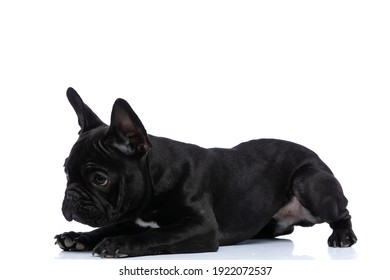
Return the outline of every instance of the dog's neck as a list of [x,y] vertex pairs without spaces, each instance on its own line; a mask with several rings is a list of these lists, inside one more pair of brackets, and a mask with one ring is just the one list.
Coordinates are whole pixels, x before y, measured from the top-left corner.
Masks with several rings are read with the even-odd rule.
[[[152,145],[148,155],[148,160],[150,168],[150,173],[152,180],[153,191],[154,195],[158,195],[161,193],[168,192],[174,189],[178,185],[181,174],[185,174],[186,170],[184,169],[189,168],[187,156],[182,151],[178,150],[177,145],[178,142],[166,138],[149,135]],[[187,144],[182,143],[183,145]]]

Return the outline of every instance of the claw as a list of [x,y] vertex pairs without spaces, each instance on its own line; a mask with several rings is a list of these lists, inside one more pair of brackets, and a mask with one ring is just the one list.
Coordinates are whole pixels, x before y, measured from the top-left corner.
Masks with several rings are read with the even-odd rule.
[[68,248],[66,248],[62,242],[58,240],[55,242],[55,245],[57,245],[63,250],[68,250]]
[[120,249],[117,249],[115,253],[115,256],[113,257],[117,258],[121,258],[128,257],[128,255],[120,253]]
[[113,257],[118,258],[122,258],[127,257],[129,256],[125,254],[121,254],[120,251],[120,249],[117,249],[115,253],[115,256]]
[[107,251],[108,250],[103,250],[100,254],[101,259],[102,258],[105,258]]
[[99,254],[99,253],[96,252],[97,250],[96,246],[92,251],[92,255],[95,257],[101,256]]
[[92,251],[92,255],[95,257],[99,257],[100,255],[94,251]]

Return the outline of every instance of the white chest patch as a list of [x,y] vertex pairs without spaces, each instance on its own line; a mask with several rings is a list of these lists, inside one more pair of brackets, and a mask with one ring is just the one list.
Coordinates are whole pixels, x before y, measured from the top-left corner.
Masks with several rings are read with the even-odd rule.
[[143,228],[147,228],[148,227],[153,229],[160,228],[160,227],[157,223],[153,221],[147,222],[144,221],[140,218],[136,218],[138,219],[134,222],[138,225]]

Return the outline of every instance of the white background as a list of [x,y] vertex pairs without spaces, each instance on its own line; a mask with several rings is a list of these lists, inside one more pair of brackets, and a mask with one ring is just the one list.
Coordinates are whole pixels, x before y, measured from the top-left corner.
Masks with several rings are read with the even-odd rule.
[[[300,143],[314,150],[332,169],[342,184],[349,201],[355,231],[360,241],[351,250],[327,250],[326,241],[330,231],[326,225],[298,230],[284,240],[223,248],[215,255],[199,255],[199,259],[264,259],[260,261],[234,261],[234,265],[273,264],[276,277],[283,276],[326,278],[330,276],[376,275],[376,279],[387,278],[385,260],[388,256],[388,233],[389,145],[390,9],[386,1],[0,1],[0,36],[1,196],[1,274],[7,274],[8,279],[47,274],[58,279],[73,277],[115,278],[121,266],[167,264],[161,256],[153,261],[141,260],[109,261],[65,261],[67,257],[86,258],[91,256],[64,254],[55,246],[53,236],[64,231],[86,229],[74,223],[67,223],[60,212],[65,185],[62,164],[77,136],[78,127],[76,117],[65,96],[66,87],[72,86],[104,121],[109,122],[111,107],[117,96],[127,99],[142,120],[149,133],[209,147],[230,147],[248,139],[268,137],[284,139]],[[275,262],[274,259],[314,259],[314,262]],[[165,256],[168,260],[194,258],[190,256]],[[331,259],[350,259],[341,264]],[[184,261],[183,266],[192,266],[194,262]],[[229,263],[216,260],[217,265]]]

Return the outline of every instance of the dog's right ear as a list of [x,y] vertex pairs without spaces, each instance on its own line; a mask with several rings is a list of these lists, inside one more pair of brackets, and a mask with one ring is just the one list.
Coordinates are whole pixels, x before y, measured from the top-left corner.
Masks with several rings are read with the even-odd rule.
[[97,116],[83,101],[79,95],[74,89],[70,87],[67,91],[67,97],[70,103],[74,109],[77,115],[79,124],[81,129],[78,134],[81,134],[97,127],[104,124]]

